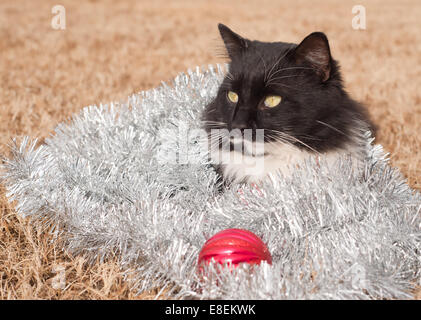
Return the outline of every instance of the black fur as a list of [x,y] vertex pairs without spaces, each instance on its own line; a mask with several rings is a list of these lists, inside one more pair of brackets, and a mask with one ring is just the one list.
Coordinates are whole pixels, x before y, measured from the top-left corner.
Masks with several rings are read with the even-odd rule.
[[[229,72],[220,87],[217,96],[206,108],[203,114],[204,128],[209,132],[213,128],[242,129],[265,129],[265,142],[274,139],[270,133],[276,131],[288,134],[296,139],[291,141],[296,147],[306,149],[311,152],[324,152],[343,147],[353,139],[355,126],[372,127],[366,112],[361,105],[349,97],[344,89],[338,64],[331,56],[328,40],[324,33],[316,32],[306,37],[299,45],[290,43],[251,41],[240,36],[220,23],[219,29],[230,59]],[[263,101],[267,95],[277,95],[282,97],[282,101],[277,107],[269,108],[264,106]],[[229,90],[236,92],[240,98],[236,106],[226,98]],[[219,125],[214,122],[224,123]]]

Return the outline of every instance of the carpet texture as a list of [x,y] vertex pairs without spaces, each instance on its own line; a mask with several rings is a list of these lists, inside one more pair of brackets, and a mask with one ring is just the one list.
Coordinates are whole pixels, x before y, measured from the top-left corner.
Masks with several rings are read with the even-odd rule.
[[[60,31],[51,29],[51,8],[56,4],[52,1],[6,1],[0,2],[0,73],[1,77],[0,110],[1,153],[10,156],[7,145],[12,137],[27,135],[35,137],[46,137],[58,123],[86,105],[124,99],[134,92],[153,87],[192,66],[222,61],[215,56],[222,49],[216,27],[217,22],[223,22],[247,37],[270,41],[279,40],[297,42],[310,32],[317,30],[326,32],[331,42],[333,56],[340,61],[348,90],[352,96],[366,104],[379,129],[376,142],[382,144],[391,154],[391,163],[402,171],[412,188],[420,189],[420,148],[421,98],[419,90],[421,75],[420,3],[416,1],[361,1],[367,12],[367,29],[358,31],[351,29],[353,1],[326,1],[318,3],[302,1],[286,2],[269,1],[249,2],[232,1],[228,4],[221,1],[208,2],[182,1],[149,3],[134,1],[92,1],[86,2],[62,1],[67,13],[67,30]],[[51,237],[16,216],[14,207],[7,203],[2,189],[0,211],[0,253],[1,277],[0,298],[135,298],[124,282],[115,260],[88,266],[81,257],[74,257],[60,250],[56,243],[50,243]],[[51,282],[57,274],[54,268],[58,265],[65,270],[66,290],[52,289]]]

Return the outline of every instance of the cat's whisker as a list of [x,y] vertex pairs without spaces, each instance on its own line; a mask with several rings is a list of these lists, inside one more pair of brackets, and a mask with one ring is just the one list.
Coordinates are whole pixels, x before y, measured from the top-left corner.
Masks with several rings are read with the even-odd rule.
[[291,143],[289,141],[282,138],[281,137],[268,134],[267,137],[274,140],[275,141],[273,141],[264,142],[272,145],[276,142],[279,142],[291,145]]
[[295,141],[289,138],[290,137],[283,136],[278,133],[274,135],[271,135],[272,138],[280,139],[283,141],[281,142],[285,142],[289,144],[292,144],[290,143]]
[[303,138],[310,140],[321,141],[323,141],[323,139],[321,139],[307,135],[298,135],[298,137]]
[[[210,142],[210,148],[211,150],[218,149],[221,147],[221,143],[218,141],[214,141],[216,142]],[[222,144],[222,148],[224,145],[225,144]]]
[[212,132],[208,134],[208,139],[209,139],[211,143],[218,144],[220,144],[221,140],[224,142],[229,143],[229,136],[220,132]]
[[[309,135],[301,134],[299,135],[295,135],[296,137],[301,138],[307,139],[310,140],[323,141],[323,139],[320,139]],[[293,131],[293,128],[291,127],[283,127],[283,128],[286,132],[289,131]]]
[[337,132],[346,136],[346,134],[342,131],[338,129],[333,126],[321,121],[317,120],[315,121]]
[[216,131],[212,131],[209,133],[208,134],[209,139],[214,140],[218,139],[223,138],[223,135],[218,131],[214,132]]
[[314,70],[314,68],[304,67],[289,67],[287,68],[282,68],[278,70],[271,75],[272,77],[274,76],[278,73],[289,70]]
[[296,77],[303,76],[300,74],[296,74],[298,75],[291,75],[278,77],[270,79],[266,84],[268,85],[272,84],[270,83],[272,82],[286,78]]
[[226,122],[216,121],[202,120],[202,124],[205,125],[213,126],[216,127],[220,126],[224,127],[227,127],[227,123]]
[[206,125],[212,129],[225,129],[227,126],[223,124],[208,124]]
[[[214,141],[213,140],[209,140],[209,145],[211,150],[218,149],[222,146],[223,148],[224,144],[223,142],[222,145],[220,139],[218,139]],[[225,145],[227,145],[226,143]]]
[[206,127],[207,127],[211,130],[213,130],[226,129],[227,127],[226,125],[216,124],[207,124]]
[[279,58],[277,60],[270,70],[269,73],[269,78],[272,77],[272,73],[275,68],[277,67],[281,60],[282,61],[287,55],[287,54],[293,50],[293,48],[289,48],[291,49],[286,50],[285,54],[283,55]]
[[229,80],[234,81],[234,76],[228,71],[227,70],[226,76]]
[[259,52],[256,53],[260,56],[259,57],[263,64],[264,68],[264,83],[266,83],[267,79],[267,69],[266,64],[263,58]]
[[306,147],[314,152],[318,154],[320,154],[319,152],[307,144],[305,143],[301,140],[295,137],[284,132],[282,132],[275,130],[271,130],[271,131],[276,133],[283,137],[284,138],[294,141]]

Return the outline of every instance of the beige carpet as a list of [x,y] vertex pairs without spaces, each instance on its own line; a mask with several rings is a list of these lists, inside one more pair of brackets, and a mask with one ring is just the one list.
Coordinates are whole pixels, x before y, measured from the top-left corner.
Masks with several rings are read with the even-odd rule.
[[[279,41],[298,42],[312,31],[324,31],[329,37],[333,56],[341,62],[347,89],[357,99],[366,104],[379,129],[376,142],[381,143],[391,154],[392,164],[400,169],[414,189],[421,190],[421,4],[420,0],[336,1],[282,1],[270,0],[248,1],[199,1],[195,0],[149,1],[122,0],[118,1],[86,1],[64,0],[58,2],[66,8],[66,30],[55,30],[51,27],[52,7],[59,3],[54,0],[1,0],[0,8],[0,153],[8,155],[8,144],[11,138],[27,135],[34,137],[47,137],[56,125],[87,105],[124,99],[130,94],[156,86],[190,67],[223,62],[218,56],[222,49],[216,25],[221,21],[244,36],[265,41]],[[112,261],[87,266],[82,257],[73,257],[65,252],[44,233],[16,215],[13,206],[6,201],[4,188],[0,185],[0,299],[116,299],[151,298],[154,292],[136,297],[122,277],[116,258]],[[358,3],[366,6],[367,30],[352,29],[352,6]],[[54,289],[57,277],[64,275],[65,289]],[[57,265],[65,271],[57,273]]]

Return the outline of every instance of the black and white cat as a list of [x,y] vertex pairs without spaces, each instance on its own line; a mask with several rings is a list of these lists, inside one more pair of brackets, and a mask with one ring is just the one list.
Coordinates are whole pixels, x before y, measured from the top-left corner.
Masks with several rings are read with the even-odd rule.
[[214,100],[207,106],[202,116],[204,127],[210,139],[212,160],[225,181],[246,182],[259,182],[269,173],[278,171],[287,174],[307,158],[323,156],[332,161],[347,152],[357,159],[362,156],[364,142],[363,133],[373,127],[364,108],[350,97],[344,90],[338,64],[331,56],[328,38],[322,32],[315,32],[309,35],[298,45],[292,43],[251,41],[240,36],[221,23],[218,27],[230,60],[229,69]]

